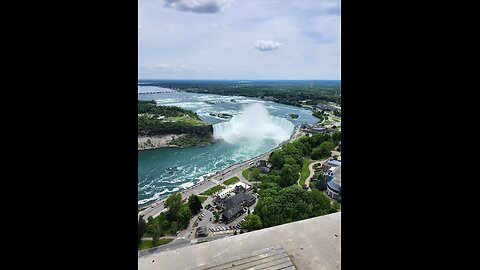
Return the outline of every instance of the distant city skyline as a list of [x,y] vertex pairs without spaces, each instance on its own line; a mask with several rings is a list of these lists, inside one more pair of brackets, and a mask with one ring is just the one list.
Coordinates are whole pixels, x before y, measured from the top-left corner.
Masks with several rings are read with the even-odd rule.
[[139,0],[138,41],[138,79],[193,80],[340,80],[340,53],[340,0],[275,1],[271,0],[153,0]]

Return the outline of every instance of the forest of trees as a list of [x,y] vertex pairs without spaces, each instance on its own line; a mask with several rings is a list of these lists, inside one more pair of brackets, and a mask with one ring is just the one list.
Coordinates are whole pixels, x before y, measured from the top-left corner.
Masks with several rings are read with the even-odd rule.
[[145,101],[141,100],[138,100],[138,114],[149,114],[157,116],[162,116],[173,117],[187,115],[195,119],[201,120],[199,116],[195,112],[184,109],[174,106],[158,106],[154,100],[149,100]]
[[199,197],[195,195],[191,195],[188,199],[187,203],[182,203],[182,197],[180,193],[170,195],[165,202],[165,207],[169,208],[166,212],[162,212],[157,218],[149,217],[147,223],[141,218],[139,219],[138,226],[139,245],[142,237],[145,235],[153,238],[154,245],[159,239],[159,238],[169,234],[173,235],[178,231],[184,229],[188,226],[190,219],[202,209],[202,205]]
[[[271,171],[264,175],[260,176],[260,182],[258,191],[260,199],[255,209],[255,214],[250,214],[242,224],[242,228],[252,230],[274,226],[304,219],[336,212],[338,209],[338,205],[331,205],[329,200],[321,191],[314,189],[310,191],[303,189],[297,185],[300,169],[303,163],[303,159],[309,157],[313,159],[322,159],[330,156],[330,151],[340,142],[341,132],[336,132],[331,135],[327,134],[316,134],[311,137],[305,136],[291,143],[286,144],[279,150],[272,152],[268,160],[272,165]],[[318,181],[324,185],[325,181]],[[317,180],[322,180],[325,178],[321,178]]]
[[[153,135],[176,134],[188,134],[172,142],[172,144],[180,146],[202,145],[206,145],[212,142],[213,138],[212,139],[213,127],[202,121],[198,115],[195,112],[172,106],[157,106],[155,101],[144,101],[138,100],[138,114],[142,114],[138,116],[138,135]],[[192,124],[193,121],[165,121],[158,119],[158,116],[175,117],[179,117],[187,115],[194,120],[196,124]]]

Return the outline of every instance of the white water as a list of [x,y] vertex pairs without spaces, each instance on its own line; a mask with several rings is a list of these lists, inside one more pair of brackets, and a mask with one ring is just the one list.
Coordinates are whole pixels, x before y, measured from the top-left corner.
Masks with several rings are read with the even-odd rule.
[[272,139],[278,144],[290,138],[291,135],[294,129],[294,125],[286,119],[270,115],[265,107],[262,103],[252,103],[242,108],[242,113],[233,117],[227,122],[220,123],[213,125],[215,139],[222,139],[231,144],[238,143],[245,141],[261,141],[265,139]]

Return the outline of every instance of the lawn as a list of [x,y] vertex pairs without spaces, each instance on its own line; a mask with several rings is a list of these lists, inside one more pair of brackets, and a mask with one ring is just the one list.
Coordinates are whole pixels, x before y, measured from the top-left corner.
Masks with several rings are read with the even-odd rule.
[[207,200],[208,196],[198,196],[202,204]]
[[305,185],[305,181],[306,179],[310,174],[309,167],[310,163],[314,162],[309,158],[305,158],[303,161],[303,165],[301,169],[301,174],[299,183],[302,187]]
[[142,240],[138,248],[138,250],[141,250],[151,248],[157,246],[165,245],[166,244],[174,240],[174,238],[163,238],[158,240],[157,245],[154,246],[153,244],[153,240]]
[[205,195],[209,196],[213,194],[218,191],[223,189],[223,186],[219,185],[217,185],[204,192],[199,195]]
[[223,184],[228,185],[234,184],[235,183],[239,181],[239,178],[235,176],[235,177],[230,178],[227,180],[223,182]]
[[250,173],[250,171],[254,168],[256,167],[249,167],[251,168],[245,169],[242,173],[242,174],[247,180],[251,180],[249,179]]
[[200,125],[206,125],[206,123],[204,121],[196,119],[193,118],[188,115],[185,115],[181,116],[173,117],[169,117],[165,120],[167,121],[178,122],[182,122],[193,125],[197,126]]

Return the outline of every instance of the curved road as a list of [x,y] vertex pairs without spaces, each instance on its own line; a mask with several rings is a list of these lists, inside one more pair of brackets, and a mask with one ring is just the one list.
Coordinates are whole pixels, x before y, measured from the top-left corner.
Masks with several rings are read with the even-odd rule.
[[311,163],[309,166],[310,175],[306,178],[305,183],[305,184],[308,188],[309,191],[311,191],[310,185],[310,181],[312,177],[313,177],[315,172],[313,168],[314,165],[317,164],[322,164],[326,159],[324,160],[316,161]]

